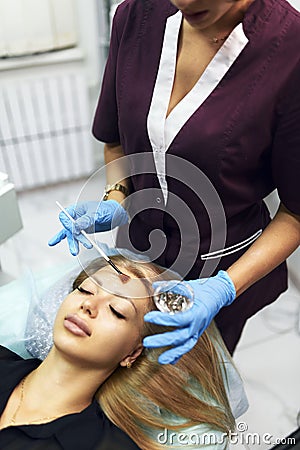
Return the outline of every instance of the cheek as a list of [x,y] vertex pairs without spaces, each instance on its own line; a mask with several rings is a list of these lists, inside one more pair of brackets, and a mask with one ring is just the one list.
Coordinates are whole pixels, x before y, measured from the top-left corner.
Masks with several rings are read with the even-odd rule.
[[95,335],[95,339],[101,344],[101,342],[111,342],[112,345],[120,347],[127,347],[133,344],[137,340],[140,335],[139,331],[136,327],[129,324],[121,324],[116,321],[105,321],[97,331]]
[[232,8],[232,7],[236,2],[233,0],[219,0],[221,1],[214,2],[214,9],[219,12],[221,13],[225,13]]
[[63,322],[67,314],[73,313],[77,312],[80,306],[78,298],[72,293],[65,298],[65,299],[62,303],[57,312],[54,323],[53,328],[53,336],[59,336],[64,330]]
[[93,348],[97,348],[99,357],[109,358],[117,363],[127,355],[131,353],[140,340],[141,333],[139,329],[131,324],[121,324],[114,322],[105,322],[94,336],[94,341]]

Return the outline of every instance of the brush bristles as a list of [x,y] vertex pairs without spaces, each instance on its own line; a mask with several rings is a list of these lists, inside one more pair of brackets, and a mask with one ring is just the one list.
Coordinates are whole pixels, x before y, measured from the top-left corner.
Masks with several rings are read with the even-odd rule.
[[123,284],[124,282],[124,284],[127,283],[130,279],[131,278],[127,275],[122,273],[122,274],[119,275],[120,278]]

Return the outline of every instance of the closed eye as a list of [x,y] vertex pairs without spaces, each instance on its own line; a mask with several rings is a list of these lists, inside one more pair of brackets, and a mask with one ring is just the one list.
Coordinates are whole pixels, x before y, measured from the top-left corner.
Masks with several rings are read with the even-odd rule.
[[78,286],[77,289],[79,292],[89,295],[92,295],[92,293],[84,289],[80,286]]
[[[116,310],[110,305],[110,309],[115,316],[120,319],[126,319],[126,317],[122,314]],[[83,287],[79,286],[78,285],[77,290],[80,292],[86,295],[93,295],[93,293],[84,289]]]
[[120,313],[116,310],[110,305],[111,306],[109,306],[113,314],[120,319],[126,319],[126,317],[122,314]]

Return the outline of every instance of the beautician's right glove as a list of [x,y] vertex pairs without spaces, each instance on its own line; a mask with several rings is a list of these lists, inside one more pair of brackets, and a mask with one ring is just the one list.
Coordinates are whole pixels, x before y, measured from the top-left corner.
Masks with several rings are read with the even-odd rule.
[[[217,275],[206,279],[199,279],[184,282],[194,290],[194,304],[188,311],[171,314],[165,312],[151,311],[144,316],[144,321],[160,325],[170,326],[176,328],[175,330],[145,337],[142,344],[146,347],[153,348],[169,346],[174,347],[162,353],[158,358],[158,362],[162,364],[174,364],[186,353],[192,349],[197,342],[199,338],[222,307],[231,304],[234,300],[236,296],[236,291],[233,283],[226,271],[220,270]],[[181,293],[179,282],[174,288],[174,281],[170,281],[168,289],[168,282],[158,282],[153,283],[153,289],[157,288],[162,283],[164,283],[164,289],[177,293]]]
[[125,209],[115,200],[100,201],[102,202],[91,201],[80,203],[67,207],[66,209],[71,216],[77,221],[73,224],[67,216],[62,211],[59,215],[59,218],[64,228],[48,241],[48,245],[53,246],[67,238],[69,246],[70,253],[75,256],[79,253],[79,241],[87,248],[92,248],[92,246],[80,232],[82,230],[88,233],[107,231],[124,224],[128,223],[129,218]]

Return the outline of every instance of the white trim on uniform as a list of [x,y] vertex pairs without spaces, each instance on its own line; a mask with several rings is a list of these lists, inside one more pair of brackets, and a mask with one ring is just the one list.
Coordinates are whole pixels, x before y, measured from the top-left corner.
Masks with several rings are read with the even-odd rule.
[[152,148],[158,178],[162,191],[165,204],[167,203],[168,193],[168,188],[166,178],[166,173],[165,154],[174,139],[184,125],[194,113],[204,102],[220,82],[237,58],[247,44],[248,40],[244,33],[242,24],[237,25],[211,61],[195,85],[187,95],[180,101],[166,118],[169,103],[174,82],[179,34],[182,21],[182,13],[179,11],[167,19],[160,62],[147,121],[148,134]]

